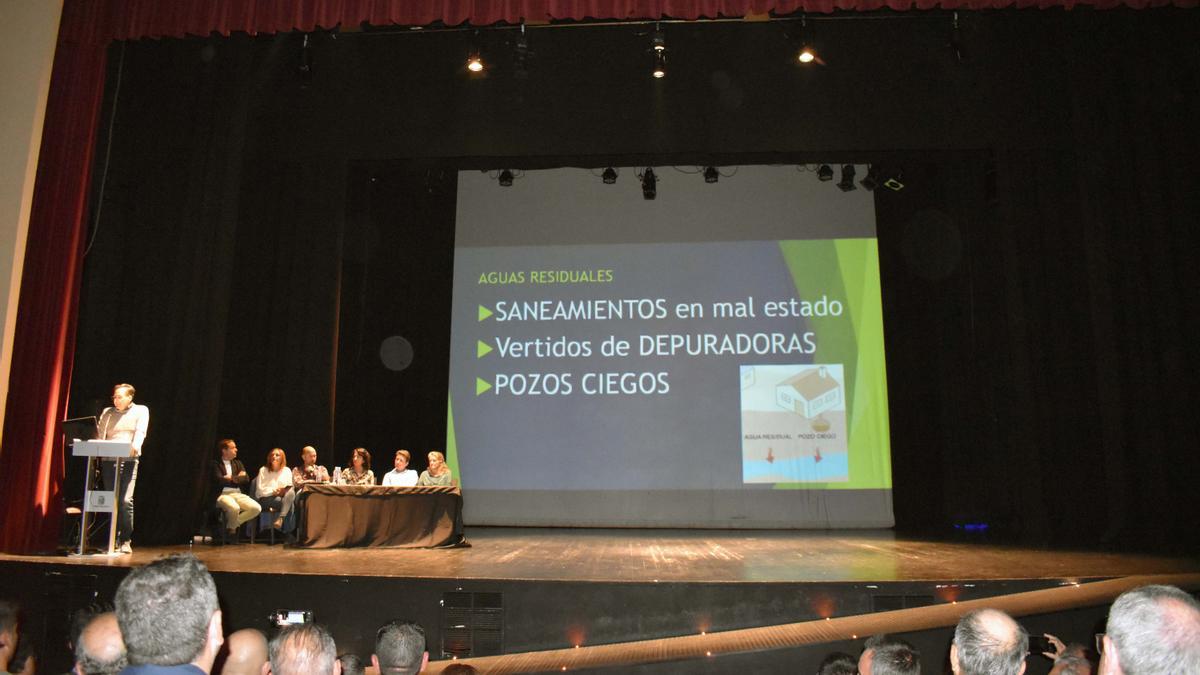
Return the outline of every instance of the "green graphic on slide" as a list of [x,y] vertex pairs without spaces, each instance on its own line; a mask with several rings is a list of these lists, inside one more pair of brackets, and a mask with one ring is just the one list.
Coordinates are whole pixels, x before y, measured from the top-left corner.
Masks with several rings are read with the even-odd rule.
[[798,297],[811,297],[816,289],[832,298],[843,298],[849,316],[810,317],[811,327],[821,338],[813,356],[814,363],[844,363],[849,464],[849,480],[845,482],[813,483],[779,483],[774,487],[785,489],[875,489],[891,487],[890,448],[883,328],[877,240],[864,238],[815,241],[783,241],[779,243],[780,251],[793,279]]
[[453,477],[457,478],[460,488],[463,484],[462,477],[459,470],[453,414],[452,396],[448,396],[447,411],[447,427],[445,457],[447,465],[450,467]]

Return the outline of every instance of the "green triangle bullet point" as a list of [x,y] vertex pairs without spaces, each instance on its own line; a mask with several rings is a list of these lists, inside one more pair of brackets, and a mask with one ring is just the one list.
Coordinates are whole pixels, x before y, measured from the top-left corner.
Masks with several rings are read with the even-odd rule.
[[489,353],[494,350],[487,344],[482,341],[477,341],[477,358],[481,358]]
[[476,395],[478,396],[492,388],[491,384],[477,377],[476,380]]
[[484,306],[480,305],[478,308],[478,321],[482,321],[493,315],[493,312]]

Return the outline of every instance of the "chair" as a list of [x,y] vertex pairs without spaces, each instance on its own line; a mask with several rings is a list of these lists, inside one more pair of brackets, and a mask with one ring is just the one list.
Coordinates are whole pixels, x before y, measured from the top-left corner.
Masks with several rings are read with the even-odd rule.
[[269,530],[269,545],[275,545],[275,530],[273,523],[280,507],[277,505],[264,506],[259,516],[246,523],[250,534],[251,544],[256,543],[256,537],[259,531],[265,527]]

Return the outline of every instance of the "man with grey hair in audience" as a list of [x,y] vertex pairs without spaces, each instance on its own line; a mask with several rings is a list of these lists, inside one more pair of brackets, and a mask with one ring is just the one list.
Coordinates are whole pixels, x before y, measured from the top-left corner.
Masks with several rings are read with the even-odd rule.
[[956,627],[950,653],[951,669],[955,675],[1020,675],[1025,671],[1028,648],[1028,634],[1017,622],[1004,612],[993,609],[982,609],[970,612],[962,617]]
[[1117,598],[1110,610],[1105,633],[1098,646],[1101,652],[1099,671],[1100,675],[1161,675],[1187,673],[1200,673],[1200,607],[1195,598],[1174,586],[1148,585],[1127,591]]
[[424,671],[428,663],[428,652],[426,648],[424,629],[414,621],[395,620],[379,628],[377,632],[375,652],[372,656],[372,665],[380,671],[381,675],[415,675]]
[[84,626],[75,642],[74,648],[75,662],[74,671],[75,675],[115,675],[127,666],[126,651],[116,616],[114,612],[105,612],[94,615]]
[[123,675],[142,675],[174,673],[210,673],[223,641],[222,620],[215,584],[206,567],[194,555],[182,554],[163,558],[131,571],[119,585],[115,598],[115,612],[126,647],[129,666],[122,671]]
[[341,675],[341,664],[338,659],[335,643],[329,632],[315,624],[307,623],[286,626],[269,642],[269,660],[262,668],[262,675]]
[[885,634],[870,637],[864,644],[864,649],[858,661],[857,670],[862,675],[921,675],[920,653],[912,644]]

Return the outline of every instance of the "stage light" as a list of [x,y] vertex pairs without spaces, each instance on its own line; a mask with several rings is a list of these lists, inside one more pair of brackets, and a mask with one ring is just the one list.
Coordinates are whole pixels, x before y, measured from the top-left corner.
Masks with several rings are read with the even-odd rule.
[[602,180],[604,184],[615,184],[617,181],[618,175],[616,171],[613,167],[607,167],[602,174]]
[[879,177],[879,169],[873,165],[869,165],[866,176],[860,181],[860,185],[867,191],[874,191],[880,182]]
[[841,180],[836,186],[844,192],[854,191],[856,188],[854,181],[856,171],[852,164],[844,164],[841,169]]
[[826,164],[823,164],[818,167],[817,174],[819,181],[826,182],[833,180],[834,172],[830,165]]
[[514,177],[512,171],[508,169],[503,169],[498,176],[498,181],[501,187],[512,187]]
[[666,76],[666,56],[665,35],[657,23],[652,37],[650,50],[653,58],[653,63],[652,76],[658,80]]
[[719,172],[714,166],[709,166],[704,169],[703,173],[705,182],[710,184],[719,182]]
[[642,190],[644,199],[653,201],[656,197],[656,185],[657,181],[653,168],[647,167],[641,177]]
[[516,79],[528,79],[528,63],[533,55],[529,47],[528,37],[526,31],[526,27],[523,21],[520,26],[520,32],[514,45],[513,68],[513,74]]
[[484,69],[484,64],[478,52],[472,52],[467,61],[467,67],[469,71],[476,73],[482,72]]
[[313,76],[313,67],[312,54],[310,46],[310,36],[306,33],[303,38],[299,63],[297,67],[297,73],[304,88],[311,83]]
[[801,17],[800,40],[800,46],[797,52],[796,58],[798,63],[805,65],[813,63],[824,64],[817,55],[817,52],[811,41],[807,26],[806,17]]
[[654,33],[652,39],[651,47],[653,51],[661,53],[666,51],[665,42],[665,35],[662,30],[660,25],[656,24]]

